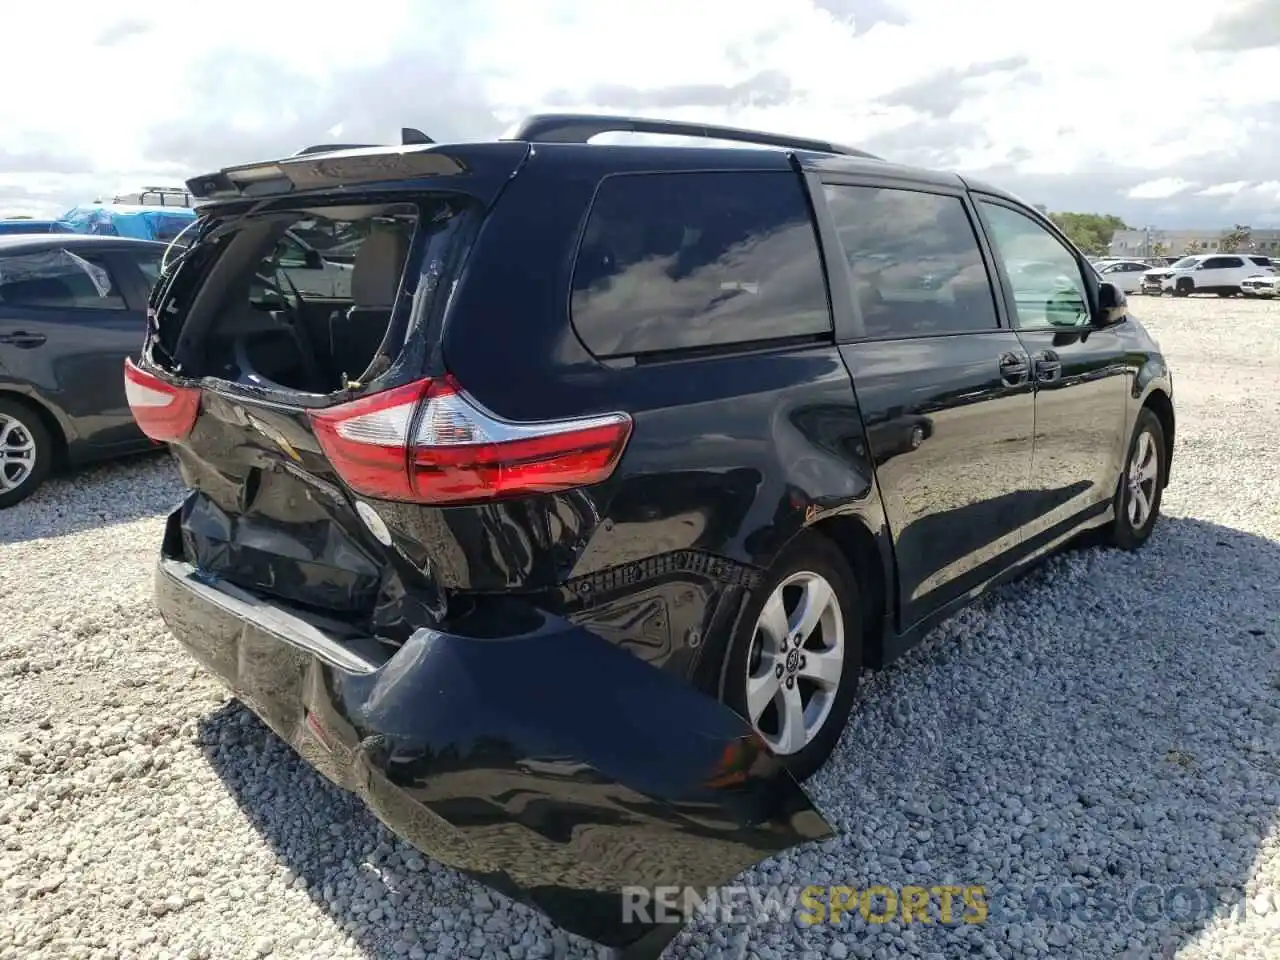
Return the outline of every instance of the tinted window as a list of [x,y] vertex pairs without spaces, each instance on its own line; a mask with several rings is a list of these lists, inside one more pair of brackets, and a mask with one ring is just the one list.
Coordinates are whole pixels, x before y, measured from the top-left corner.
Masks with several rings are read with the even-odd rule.
[[823,188],[849,267],[850,280],[868,338],[899,338],[993,329],[998,327],[992,288],[972,224],[960,198],[895,189],[830,185]]
[[10,306],[73,309],[93,309],[124,310],[126,305],[113,278],[105,266],[91,257],[80,256],[68,250],[54,249],[0,258],[0,302]]
[[573,275],[572,313],[574,326],[587,348],[600,357],[751,342],[828,333],[831,325],[823,270],[806,200],[799,178],[784,172],[697,172],[613,176],[602,181],[590,214]]
[[1091,321],[1088,297],[1079,262],[1073,252],[1051,232],[1034,219],[1008,207],[982,201],[980,205],[991,230],[993,246],[1009,283],[1015,304],[1014,325],[1020,329],[1088,325]]
[[159,250],[144,250],[135,249],[124,251],[123,254],[133,259],[141,272],[149,289],[153,287],[160,277],[163,251]]
[[193,221],[192,217],[176,215],[159,215],[151,218],[151,223],[153,239],[163,242],[171,241],[180,235]]
[[1209,258],[1204,264],[1204,269],[1220,269],[1240,267],[1244,265],[1242,260],[1238,257],[1221,256]]
[[1261,266],[1271,266],[1272,262],[1270,258],[1253,256],[1255,257],[1249,257],[1253,264]]
[[293,237],[286,234],[281,240],[277,248],[279,266],[289,268],[305,267],[306,261],[306,249]]

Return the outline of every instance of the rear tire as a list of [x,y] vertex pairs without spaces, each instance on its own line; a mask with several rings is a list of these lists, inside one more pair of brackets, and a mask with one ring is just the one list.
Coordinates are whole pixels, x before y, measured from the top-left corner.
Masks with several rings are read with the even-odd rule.
[[1143,408],[1138,415],[1114,501],[1115,516],[1109,538],[1111,544],[1127,551],[1136,550],[1147,541],[1158,518],[1167,471],[1167,449],[1162,427],[1159,420],[1151,410]]
[[[856,578],[840,551],[828,540],[817,533],[803,533],[781,553],[746,606],[726,652],[720,682],[720,699],[754,727],[798,780],[806,780],[821,768],[834,750],[847,723],[853,705],[862,668],[863,632],[861,597]],[[805,618],[806,604],[811,604],[812,614]]]
[[15,505],[33,494],[43,482],[52,466],[54,451],[53,440],[37,412],[25,403],[0,397],[0,509]]

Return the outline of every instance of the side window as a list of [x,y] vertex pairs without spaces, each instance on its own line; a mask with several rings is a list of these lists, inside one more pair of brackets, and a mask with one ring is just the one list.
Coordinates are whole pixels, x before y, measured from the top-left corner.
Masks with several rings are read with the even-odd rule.
[[158,282],[160,275],[163,255],[163,251],[153,250],[135,250],[122,251],[122,253],[134,261],[142,274],[149,290]]
[[823,187],[848,265],[853,295],[860,309],[865,335],[870,338],[903,338],[998,329],[994,294],[972,223],[960,198],[893,188],[829,185]]
[[276,252],[278,266],[285,268],[304,268],[306,264],[306,252],[304,247],[294,238],[286,234],[278,243]]
[[1088,293],[1077,258],[1058,238],[1031,217],[1003,205],[980,200],[980,205],[991,230],[993,244],[1011,288],[1015,305],[1014,326],[1020,330],[1087,326],[1091,321]]
[[574,268],[571,305],[573,326],[589,351],[600,357],[756,342],[831,333],[831,322],[824,272],[801,180],[791,173],[734,171],[615,175],[602,180],[592,207]]
[[1266,257],[1253,256],[1248,258],[1254,265],[1267,267],[1272,265],[1272,261]]
[[124,310],[127,306],[119,289],[107,268],[94,258],[81,256],[64,249],[52,249],[0,258],[0,303],[10,306],[34,308]]

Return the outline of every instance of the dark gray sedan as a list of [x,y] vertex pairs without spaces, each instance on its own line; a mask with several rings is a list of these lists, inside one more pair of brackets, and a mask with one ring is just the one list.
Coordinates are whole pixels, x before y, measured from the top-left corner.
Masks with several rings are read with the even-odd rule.
[[0,509],[31,496],[53,467],[79,465],[142,451],[153,445],[135,425],[126,396],[122,370],[125,357],[136,356],[144,337],[146,307],[150,289],[158,277],[165,244],[150,241],[86,235],[19,234],[0,237]]

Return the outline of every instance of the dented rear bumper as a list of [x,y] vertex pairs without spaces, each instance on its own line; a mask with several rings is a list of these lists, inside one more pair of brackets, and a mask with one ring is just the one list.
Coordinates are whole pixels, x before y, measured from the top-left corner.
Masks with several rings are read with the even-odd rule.
[[656,957],[679,929],[624,921],[623,888],[716,887],[776,852],[833,834],[803,791],[741,718],[724,706],[579,627],[541,616],[513,635],[463,637],[422,629],[389,657],[372,644],[343,639],[225,584],[202,578],[189,564],[166,555],[157,568],[156,591],[161,613],[179,641],[276,732],[330,780],[359,795],[391,830],[429,855],[537,908],[560,927],[637,957]]

